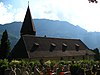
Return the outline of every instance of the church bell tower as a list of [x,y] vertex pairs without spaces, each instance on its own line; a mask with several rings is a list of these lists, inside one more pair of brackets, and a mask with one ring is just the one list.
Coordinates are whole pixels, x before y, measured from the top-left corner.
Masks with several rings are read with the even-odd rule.
[[36,33],[36,32],[34,24],[32,20],[32,18],[30,10],[29,5],[28,6],[24,20],[23,25],[22,23],[22,27],[20,33],[21,37],[23,35],[34,35],[35,37]]

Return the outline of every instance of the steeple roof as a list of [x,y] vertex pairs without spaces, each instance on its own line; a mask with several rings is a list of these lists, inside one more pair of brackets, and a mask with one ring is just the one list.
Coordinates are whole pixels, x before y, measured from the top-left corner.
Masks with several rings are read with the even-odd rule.
[[35,35],[36,33],[36,32],[33,21],[32,20],[31,14],[30,10],[29,5],[28,6],[24,20],[23,24],[22,25],[21,32],[20,30],[21,35],[28,35],[26,34],[31,35]]

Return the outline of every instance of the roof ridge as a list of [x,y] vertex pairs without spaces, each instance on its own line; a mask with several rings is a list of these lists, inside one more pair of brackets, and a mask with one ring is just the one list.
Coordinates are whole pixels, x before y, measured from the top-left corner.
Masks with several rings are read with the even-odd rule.
[[36,36],[30,35],[26,34],[28,35],[22,35],[25,36],[29,36],[37,38],[42,38],[46,39],[44,38],[49,39],[60,39],[67,40],[65,39],[70,40],[79,40],[81,39],[76,39],[72,38],[68,39],[70,38],[66,38],[54,37],[46,37]]

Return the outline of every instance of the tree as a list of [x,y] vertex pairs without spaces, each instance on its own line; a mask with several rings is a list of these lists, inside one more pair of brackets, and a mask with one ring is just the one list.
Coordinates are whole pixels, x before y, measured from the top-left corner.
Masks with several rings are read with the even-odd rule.
[[5,30],[2,35],[0,48],[0,59],[3,59],[7,57],[11,49],[10,44],[10,42],[8,38],[8,34],[6,30]]
[[95,60],[99,60],[100,59],[99,50],[98,48],[94,48],[96,49],[92,50],[95,54]]

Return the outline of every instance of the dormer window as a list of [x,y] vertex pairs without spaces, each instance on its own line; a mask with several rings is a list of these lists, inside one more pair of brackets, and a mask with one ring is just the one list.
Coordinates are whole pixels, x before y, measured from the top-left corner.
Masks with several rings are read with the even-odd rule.
[[66,52],[67,46],[64,42],[62,45],[62,49],[63,53],[65,50]]
[[79,50],[80,45],[79,44],[75,44],[75,47],[76,51],[80,51]]
[[39,44],[38,43],[34,43],[32,48],[31,51],[32,52],[36,50],[39,46]]
[[50,46],[50,52],[51,52],[55,49],[56,45],[57,44],[51,43]]

